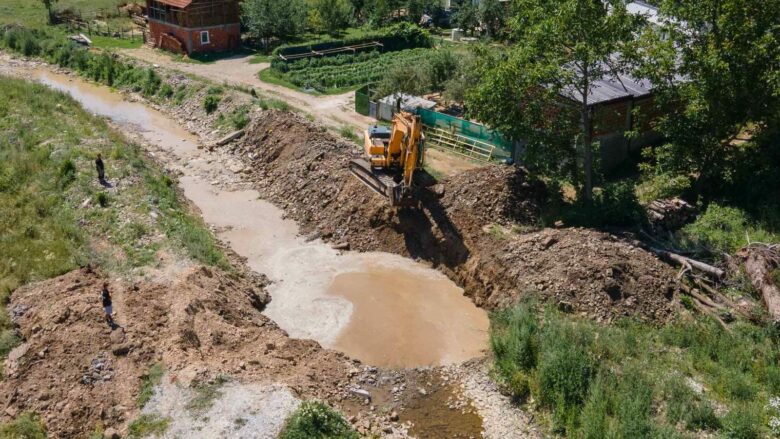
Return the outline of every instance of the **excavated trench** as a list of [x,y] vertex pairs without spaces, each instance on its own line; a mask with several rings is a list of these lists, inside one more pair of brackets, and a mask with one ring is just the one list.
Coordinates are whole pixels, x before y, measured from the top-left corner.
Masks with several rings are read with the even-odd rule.
[[161,150],[160,158],[167,167],[180,172],[179,183],[184,193],[200,210],[204,219],[234,251],[245,258],[252,269],[268,276],[274,283],[267,289],[273,299],[264,312],[293,337],[314,339],[326,347],[342,351],[353,357],[377,366],[398,368],[450,364],[480,356],[487,345],[488,320],[485,312],[474,305],[452,281],[439,272],[405,257],[383,252],[340,252],[319,239],[307,240],[300,236],[295,222],[284,218],[283,211],[269,202],[260,199],[256,190],[228,190],[215,183],[214,176],[227,171],[198,147],[198,139],[183,129],[171,118],[142,104],[125,101],[121,95],[69,76],[39,70],[32,73],[34,78],[52,88],[69,93],[88,110],[136,131],[147,141]]

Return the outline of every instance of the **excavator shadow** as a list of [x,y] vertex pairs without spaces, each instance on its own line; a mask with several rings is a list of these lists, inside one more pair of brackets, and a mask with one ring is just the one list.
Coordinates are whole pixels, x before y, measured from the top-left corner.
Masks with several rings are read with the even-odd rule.
[[403,208],[398,210],[398,216],[401,232],[403,233],[407,250],[412,257],[424,259],[436,265],[443,264],[451,269],[465,262],[468,258],[470,253],[463,240],[462,234],[451,221],[445,209],[441,204],[438,197],[426,188],[419,188],[418,193],[419,206],[415,208]]

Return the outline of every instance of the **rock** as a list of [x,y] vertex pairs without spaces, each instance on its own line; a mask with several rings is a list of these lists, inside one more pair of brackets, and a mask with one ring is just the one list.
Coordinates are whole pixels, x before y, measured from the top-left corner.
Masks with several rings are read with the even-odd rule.
[[9,416],[10,418],[14,418],[17,416],[18,412],[14,407],[10,407],[10,406],[5,409],[5,414]]
[[358,388],[352,388],[348,391],[352,394],[359,397],[364,398],[370,401],[371,397],[370,392],[364,389]]
[[437,197],[443,197],[445,194],[445,185],[440,183],[432,186],[430,189]]
[[133,347],[129,344],[119,344],[121,345],[117,345],[112,348],[112,354],[116,356],[124,356],[128,354],[132,348]]
[[545,250],[549,248],[553,245],[558,242],[558,239],[552,236],[546,236],[542,241],[542,246]]
[[393,411],[389,416],[389,418],[388,419],[393,422],[397,422],[399,419],[399,414],[395,411]]
[[350,245],[349,242],[340,242],[333,245],[332,246],[333,249],[336,250],[348,250],[350,249]]
[[112,428],[107,428],[104,432],[103,434],[104,438],[109,439],[118,439],[121,437],[120,436],[116,429]]
[[418,389],[418,393],[421,395],[426,396],[427,394],[427,392],[425,388],[419,387]]
[[123,343],[126,339],[125,333],[123,328],[119,327],[111,332],[110,337],[112,344],[119,344]]
[[236,131],[229,134],[218,140],[216,143],[217,146],[221,146],[225,145],[242,136],[243,136],[245,131],[242,129],[237,131]]

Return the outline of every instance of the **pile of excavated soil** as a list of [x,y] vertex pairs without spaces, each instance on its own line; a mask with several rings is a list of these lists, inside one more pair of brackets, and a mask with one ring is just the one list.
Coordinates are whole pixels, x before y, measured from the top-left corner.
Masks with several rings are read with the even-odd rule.
[[261,286],[240,276],[230,275],[204,267],[187,269],[176,281],[166,283],[144,282],[129,284],[119,281],[110,281],[118,328],[112,330],[105,321],[99,293],[105,277],[87,269],[77,270],[53,279],[28,285],[13,292],[9,308],[12,318],[25,342],[11,352],[6,363],[5,379],[0,382],[0,407],[4,407],[4,415],[12,417],[25,411],[41,413],[52,437],[70,438],[88,436],[98,423],[120,430],[139,413],[136,402],[142,377],[154,363],[161,361],[172,376],[189,377],[189,381],[207,380],[219,375],[228,375],[242,382],[273,382],[288,386],[299,397],[338,399],[344,396],[350,382],[347,372],[355,365],[340,353],[324,350],[316,342],[291,339],[260,312],[267,299]]
[[493,308],[505,305],[527,293],[537,294],[571,311],[584,313],[601,321],[629,315],[652,321],[664,321],[672,314],[674,307],[673,270],[650,254],[610,234],[584,229],[564,229],[527,232],[538,224],[540,205],[546,197],[544,185],[531,179],[522,167],[495,165],[471,170],[420,190],[421,209],[395,209],[360,183],[347,170],[348,161],[360,154],[354,146],[334,137],[321,128],[297,115],[271,110],[257,114],[241,139],[224,148],[242,159],[251,170],[250,177],[263,198],[273,201],[300,224],[302,233],[323,238],[335,243],[348,243],[351,249],[363,251],[387,251],[428,261],[459,283],[478,305]]

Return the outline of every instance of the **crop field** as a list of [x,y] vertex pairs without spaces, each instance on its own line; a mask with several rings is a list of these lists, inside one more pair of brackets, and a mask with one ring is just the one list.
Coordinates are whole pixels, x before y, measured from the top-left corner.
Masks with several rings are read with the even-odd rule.
[[406,65],[413,65],[428,56],[433,49],[423,48],[405,50],[385,53],[373,51],[356,54],[349,54],[320,58],[311,58],[285,63],[274,63],[274,69],[279,77],[298,87],[313,88],[320,92],[356,86],[378,81],[389,71],[395,68]]

